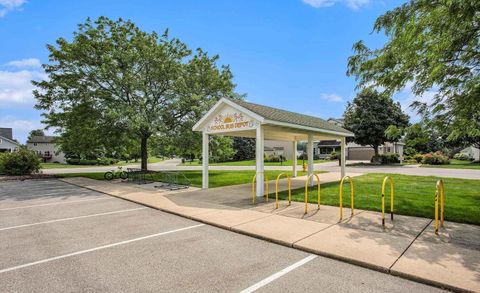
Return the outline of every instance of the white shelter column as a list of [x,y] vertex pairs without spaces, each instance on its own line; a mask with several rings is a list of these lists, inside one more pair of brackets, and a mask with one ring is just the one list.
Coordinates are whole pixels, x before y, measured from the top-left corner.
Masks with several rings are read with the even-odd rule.
[[292,177],[296,177],[297,175],[297,141],[293,141],[293,145],[292,150],[293,148],[292,155]]
[[[313,143],[313,136],[314,135],[310,134],[308,136],[307,150],[308,168],[308,175],[314,174],[313,173],[314,166]],[[309,183],[310,186],[314,185],[313,184],[313,178],[310,178]]]
[[264,195],[264,131],[262,125],[258,125],[257,129],[256,130],[256,170],[257,174],[256,183],[256,197],[260,197]]
[[209,174],[208,170],[209,162],[209,135],[205,132],[206,131],[202,132],[202,188],[204,189],[208,189],[209,181]]
[[341,159],[341,178],[343,178],[346,174],[345,170],[346,158],[346,146],[345,137],[342,137],[341,140],[341,155],[340,153]]

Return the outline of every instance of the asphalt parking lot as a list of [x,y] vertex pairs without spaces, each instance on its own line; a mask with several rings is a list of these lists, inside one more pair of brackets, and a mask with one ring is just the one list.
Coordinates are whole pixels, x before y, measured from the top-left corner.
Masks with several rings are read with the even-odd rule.
[[166,213],[56,180],[0,182],[0,292],[99,292],[167,291],[188,292],[251,292],[257,290],[261,292],[313,292],[324,291],[347,292],[357,291],[370,292],[435,292],[439,289],[392,276],[235,233]]

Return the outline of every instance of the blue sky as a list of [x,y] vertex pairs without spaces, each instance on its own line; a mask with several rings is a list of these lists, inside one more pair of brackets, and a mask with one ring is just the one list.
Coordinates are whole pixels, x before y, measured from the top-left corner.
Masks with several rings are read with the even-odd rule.
[[[247,93],[247,100],[258,103],[325,118],[342,116],[347,101],[355,97],[355,79],[345,76],[347,59],[352,53],[352,44],[362,38],[369,46],[378,47],[386,41],[384,36],[371,33],[374,21],[379,15],[405,2],[397,0],[313,0],[201,1],[197,0],[169,1],[138,1],[102,0],[92,1],[14,0],[0,0],[0,127],[13,127],[15,137],[24,143],[30,129],[41,127],[41,113],[33,108],[35,101],[31,93],[30,80],[45,78],[39,64],[48,62],[47,44],[53,44],[58,37],[70,38],[77,25],[89,17],[94,18],[103,15],[113,18],[131,19],[144,30],[162,32],[168,27],[171,36],[179,38],[193,48],[200,47],[212,54],[220,54],[220,62],[231,66],[238,93]],[[413,97],[406,91],[395,96],[396,100],[400,101],[406,110]]]

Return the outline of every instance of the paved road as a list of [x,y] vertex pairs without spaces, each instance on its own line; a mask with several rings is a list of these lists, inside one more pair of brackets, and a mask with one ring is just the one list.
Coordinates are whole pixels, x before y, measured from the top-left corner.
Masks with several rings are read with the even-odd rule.
[[169,291],[186,292],[239,291],[252,292],[256,290],[267,292],[313,292],[324,291],[347,292],[357,291],[370,292],[441,292],[438,289],[385,274],[340,262],[213,227],[61,182],[52,180],[48,181],[0,182],[0,284],[0,292],[54,292],[95,291],[110,292]]
[[[464,169],[429,168],[423,168],[416,166],[383,166],[373,167],[347,166],[347,172],[360,173],[387,173],[411,175],[426,176],[432,176],[453,178],[474,179],[480,179],[480,170]],[[201,166],[197,164],[190,166],[180,166],[181,161],[177,159],[163,161],[158,163],[149,164],[149,169],[157,171],[188,170],[201,170]],[[106,172],[115,168],[109,167],[88,167],[86,168],[74,168],[52,169],[47,169],[43,170],[44,173],[53,174],[87,172]],[[319,170],[340,173],[340,168],[336,162],[328,162],[315,165],[315,170]],[[255,166],[210,166],[210,170],[255,170]],[[291,170],[291,166],[266,166],[265,170]],[[125,167],[140,167],[137,165],[130,165]],[[301,166],[297,168],[301,171]]]

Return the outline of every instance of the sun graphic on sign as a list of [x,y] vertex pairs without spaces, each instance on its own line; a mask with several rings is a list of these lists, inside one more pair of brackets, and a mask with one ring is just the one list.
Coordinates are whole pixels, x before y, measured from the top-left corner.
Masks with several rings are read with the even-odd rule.
[[233,122],[232,118],[227,116],[226,118],[225,116],[224,123],[232,123]]

